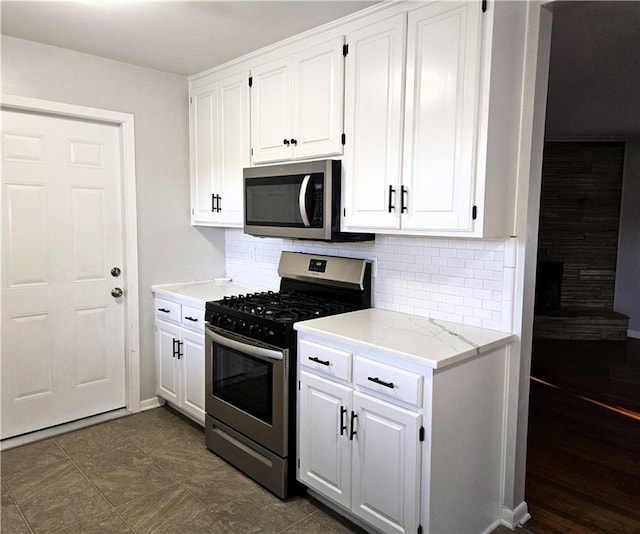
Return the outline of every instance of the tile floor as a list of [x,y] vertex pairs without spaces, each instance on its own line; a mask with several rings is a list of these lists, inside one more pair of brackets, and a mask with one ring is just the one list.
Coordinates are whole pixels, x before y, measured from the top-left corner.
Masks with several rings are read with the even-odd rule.
[[6,451],[1,454],[1,533],[6,534],[75,533],[79,534],[108,533],[178,533],[182,534],[215,533],[242,534],[252,532],[275,533],[341,533],[364,532],[306,495],[282,502],[204,448],[203,430],[164,408],[158,408]]
[[[187,534],[212,533],[244,534],[253,532],[299,534],[363,533],[365,532],[308,496],[295,497],[284,502],[275,497],[206,449],[202,429],[165,408],[158,408],[6,451],[1,454],[1,533],[6,534],[64,533],[68,534],[165,533]],[[509,529],[500,526],[493,534],[511,533]]]

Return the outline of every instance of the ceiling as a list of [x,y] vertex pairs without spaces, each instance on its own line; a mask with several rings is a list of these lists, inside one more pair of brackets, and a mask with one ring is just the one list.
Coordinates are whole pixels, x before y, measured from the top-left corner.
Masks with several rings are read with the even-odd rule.
[[599,137],[638,136],[640,132],[640,1],[612,1],[557,2],[554,10],[547,107],[546,134],[551,137],[579,137],[588,136]]
[[197,73],[262,47],[373,5],[374,1],[354,0],[225,1],[221,0],[195,1],[182,0],[164,1],[121,0],[46,1],[0,1],[1,34],[51,45],[186,76]]

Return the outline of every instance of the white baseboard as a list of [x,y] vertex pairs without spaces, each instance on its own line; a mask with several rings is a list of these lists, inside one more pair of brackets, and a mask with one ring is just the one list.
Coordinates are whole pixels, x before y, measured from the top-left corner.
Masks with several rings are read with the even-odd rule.
[[512,529],[519,525],[524,525],[532,517],[528,512],[528,507],[525,501],[524,501],[512,510],[504,507],[502,509],[502,516],[501,523],[506,526]]
[[141,400],[140,405],[140,411],[144,411],[160,407],[165,404],[165,400],[159,397],[155,396],[144,400]]
[[628,329],[627,333],[627,337],[636,339],[640,339],[640,331]]
[[503,523],[499,520],[496,520],[495,522],[491,524],[488,528],[481,532],[480,534],[491,534],[496,528],[502,524]]

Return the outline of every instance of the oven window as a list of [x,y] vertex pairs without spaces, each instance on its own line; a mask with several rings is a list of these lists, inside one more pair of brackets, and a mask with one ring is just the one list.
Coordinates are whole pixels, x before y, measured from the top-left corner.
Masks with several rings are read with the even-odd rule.
[[273,423],[273,364],[251,356],[218,345],[214,345],[213,355],[212,380],[213,395],[270,425]]

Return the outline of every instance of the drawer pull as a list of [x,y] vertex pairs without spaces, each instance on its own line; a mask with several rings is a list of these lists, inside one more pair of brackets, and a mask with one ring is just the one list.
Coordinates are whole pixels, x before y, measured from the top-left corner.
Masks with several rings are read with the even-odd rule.
[[165,313],[170,313],[170,310],[165,308],[158,308],[158,311]]
[[347,426],[344,421],[344,417],[347,413],[347,409],[343,406],[341,406],[340,409],[340,433],[341,437],[347,430]]
[[326,366],[330,366],[331,362],[327,360],[320,360],[319,358],[315,357],[308,357],[309,360],[320,364]]
[[368,380],[375,383],[391,389],[395,388],[394,387],[394,383],[392,382],[386,382],[381,380],[377,377],[368,377]]
[[187,320],[194,322],[198,322],[198,319],[190,316],[185,316],[184,318]]

